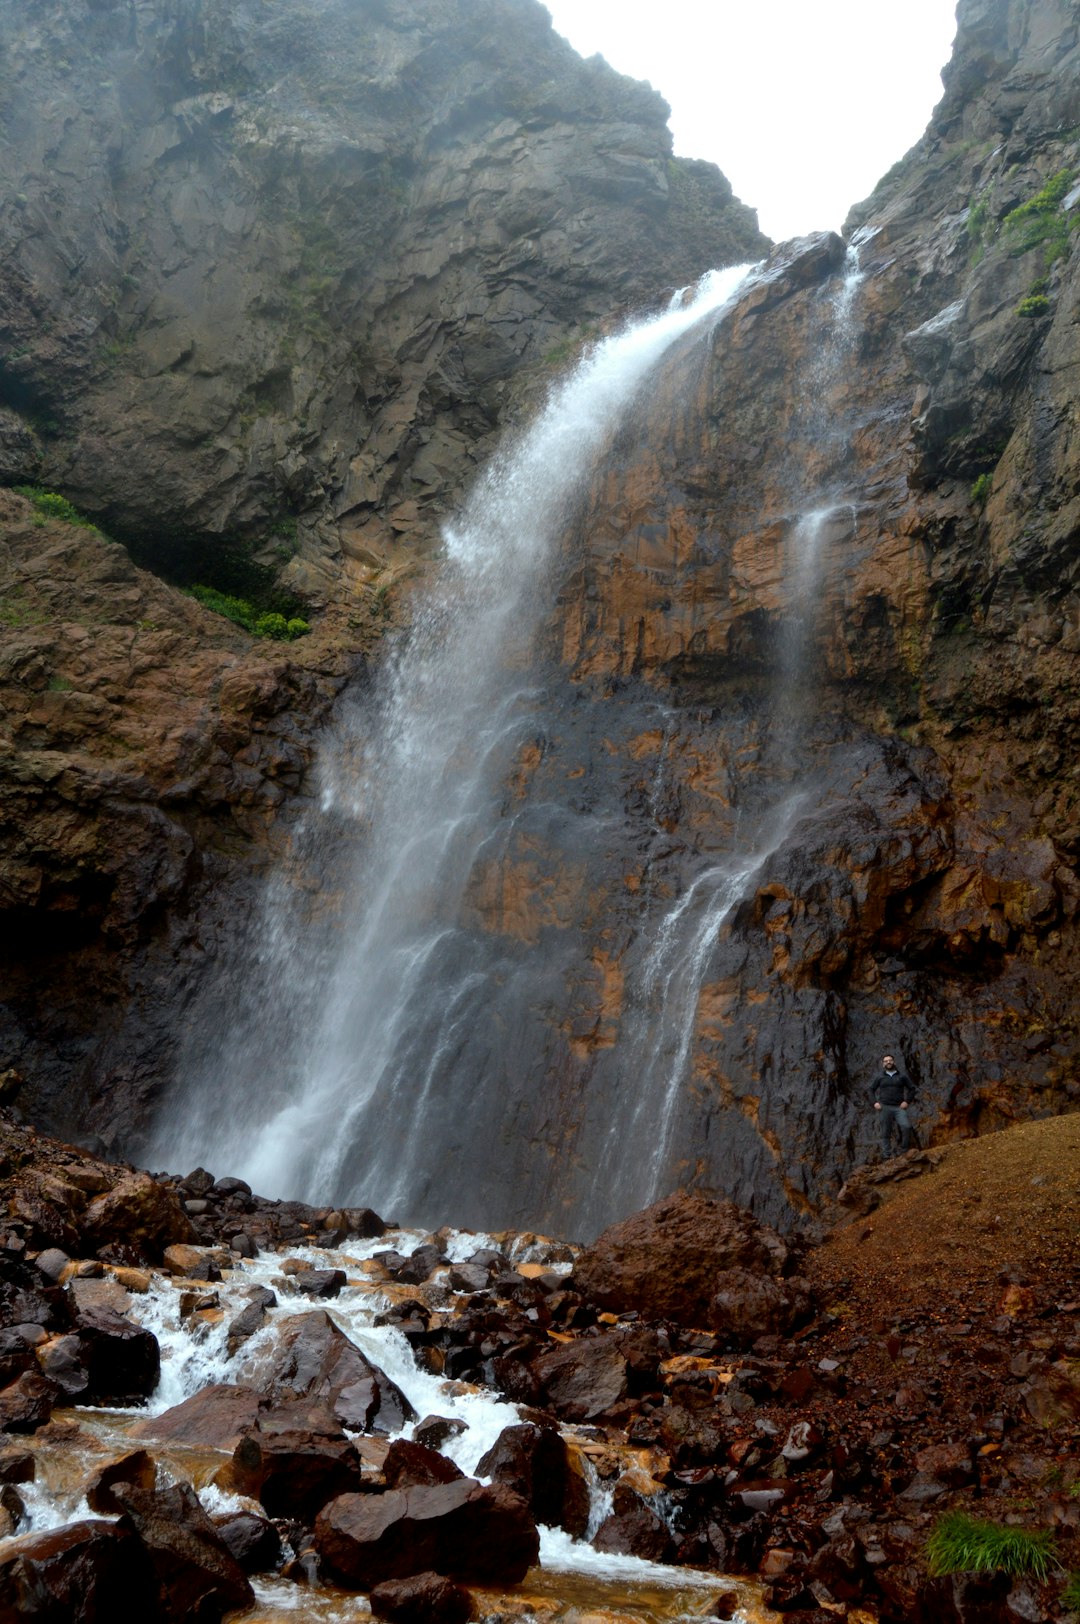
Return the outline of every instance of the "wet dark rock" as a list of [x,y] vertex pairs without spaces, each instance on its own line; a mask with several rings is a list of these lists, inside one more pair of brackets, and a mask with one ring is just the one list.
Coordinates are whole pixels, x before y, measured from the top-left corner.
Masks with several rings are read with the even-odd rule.
[[369,1599],[373,1617],[389,1620],[393,1624],[464,1624],[477,1616],[477,1609],[468,1591],[452,1581],[435,1573],[422,1573],[410,1578],[385,1581],[372,1589]]
[[37,1368],[38,1362],[34,1344],[21,1328],[12,1327],[0,1331],[0,1387],[8,1385],[25,1371]]
[[581,1338],[543,1352],[529,1364],[545,1403],[566,1421],[590,1421],[619,1405],[633,1391],[639,1392],[655,1383],[660,1355],[657,1344],[644,1333],[613,1331]]
[[230,1322],[227,1333],[227,1344],[230,1352],[235,1352],[242,1342],[259,1330],[266,1321],[268,1309],[276,1305],[277,1301],[276,1294],[267,1288],[257,1286],[251,1293],[247,1306]]
[[95,1470],[87,1485],[86,1492],[87,1503],[92,1511],[112,1515],[119,1515],[124,1509],[115,1496],[114,1489],[117,1484],[126,1483],[145,1491],[154,1490],[156,1478],[156,1465],[148,1451],[139,1449],[108,1462]]
[[[383,1473],[387,1489],[403,1489],[416,1486],[451,1482],[465,1475],[454,1462],[434,1449],[416,1441],[397,1439],[391,1444],[384,1461]],[[476,1469],[479,1476],[490,1475],[481,1465]]]
[[593,1548],[607,1554],[631,1555],[650,1561],[662,1563],[672,1560],[675,1548],[669,1530],[659,1516],[629,1486],[618,1484],[614,1493],[612,1509],[592,1539]]
[[378,1238],[386,1233],[387,1226],[383,1219],[370,1208],[358,1207],[343,1209],[343,1213],[349,1234],[365,1239]]
[[[78,1394],[82,1401],[90,1403],[130,1405],[150,1396],[156,1388],[160,1373],[160,1352],[156,1337],[149,1331],[107,1308],[98,1308],[80,1312],[75,1332],[61,1340],[67,1350],[68,1383],[77,1379],[79,1368],[85,1373],[85,1385]],[[73,1398],[78,1390],[67,1384],[65,1389]]]
[[35,1458],[33,1452],[10,1446],[0,1447],[0,1484],[16,1484],[33,1482],[35,1477]]
[[274,1571],[281,1565],[283,1550],[278,1530],[272,1523],[250,1512],[239,1512],[213,1518],[214,1524],[222,1540],[244,1573],[249,1575]]
[[159,1617],[156,1582],[144,1549],[130,1529],[111,1522],[93,1520],[71,1523],[57,1530],[27,1537],[0,1557],[0,1616],[7,1620],[37,1620],[44,1624],[105,1624],[109,1620],[136,1618],[155,1624]]
[[212,1384],[200,1390],[184,1401],[159,1415],[135,1422],[128,1433],[130,1437],[165,1443],[173,1443],[224,1450],[234,1450],[242,1437],[254,1424],[261,1410],[265,1409],[269,1401],[263,1394],[247,1387],[228,1384]]
[[200,1198],[206,1196],[214,1187],[214,1176],[206,1170],[200,1167],[195,1169],[180,1182],[179,1189],[191,1197]]
[[53,1407],[61,1398],[61,1388],[34,1370],[27,1370],[12,1383],[0,1391],[0,1432],[15,1433],[34,1433],[49,1421]]
[[35,1260],[35,1265],[46,1278],[55,1284],[59,1284],[61,1276],[71,1260],[67,1254],[58,1248],[50,1248],[39,1253]]
[[433,1245],[421,1245],[409,1257],[404,1259],[393,1271],[396,1279],[402,1283],[416,1285],[424,1283],[436,1269],[442,1266],[443,1259],[437,1247]]
[[504,1483],[527,1503],[537,1523],[562,1528],[576,1538],[583,1537],[589,1521],[589,1491],[587,1482],[560,1433],[553,1428],[524,1424],[507,1427],[476,1465],[477,1476]]
[[278,1321],[277,1338],[266,1375],[266,1391],[277,1401],[291,1394],[323,1399],[343,1426],[352,1431],[398,1432],[416,1414],[400,1389],[353,1345],[323,1311],[312,1311]]
[[466,1429],[466,1423],[458,1418],[448,1418],[437,1416],[427,1416],[414,1427],[413,1439],[431,1449],[439,1449],[450,1439],[461,1435]]
[[112,1492],[124,1511],[120,1526],[132,1527],[147,1553],[158,1587],[158,1605],[162,1619],[181,1621],[196,1617],[214,1622],[230,1609],[247,1609],[255,1600],[247,1579],[189,1485],[181,1483],[162,1490],[145,1490],[126,1483],[117,1483]]
[[293,1276],[293,1287],[299,1294],[320,1299],[336,1298],[346,1283],[346,1276],[343,1270],[335,1268],[327,1270],[312,1269]]
[[52,1331],[62,1331],[70,1326],[72,1318],[69,1300],[63,1288],[47,1282],[37,1269],[9,1251],[0,1250],[0,1324],[10,1327],[22,1324],[36,1324]]
[[226,1472],[227,1485],[235,1492],[259,1500],[270,1517],[291,1518],[309,1526],[327,1501],[362,1488],[361,1462],[352,1444],[342,1437],[332,1418],[327,1415],[327,1432],[303,1428],[301,1416],[293,1428],[288,1410],[264,1418],[238,1442]]
[[518,1583],[538,1557],[539,1537],[525,1502],[502,1485],[483,1486],[466,1477],[452,1483],[372,1495],[347,1495],[325,1507],[316,1522],[315,1545],[329,1572],[347,1586],[365,1590],[387,1579],[412,1577],[427,1570],[479,1583]]

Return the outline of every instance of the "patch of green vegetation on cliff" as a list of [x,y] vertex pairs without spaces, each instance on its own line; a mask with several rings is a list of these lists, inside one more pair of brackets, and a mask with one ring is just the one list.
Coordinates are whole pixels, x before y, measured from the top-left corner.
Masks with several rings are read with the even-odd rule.
[[17,630],[44,624],[48,621],[48,615],[27,600],[21,588],[15,587],[11,591],[0,597],[0,625]]
[[977,477],[971,486],[971,501],[981,509],[985,507],[991,493],[992,481],[992,475],[988,472],[984,472]]
[[1016,315],[1021,318],[1034,319],[1040,317],[1050,309],[1050,301],[1048,297],[1041,293],[1027,295],[1016,308]]
[[304,635],[310,630],[309,622],[298,616],[287,617],[278,611],[261,612],[249,601],[223,593],[211,587],[196,584],[186,589],[188,595],[207,608],[245,629],[254,636],[279,640],[291,640]]
[[1080,1570],[1071,1573],[1062,1592],[1061,1603],[1066,1609],[1080,1613]]
[[1003,223],[1010,255],[1016,257],[1042,245],[1044,262],[1048,269],[1068,252],[1070,234],[1077,223],[1060,207],[1075,178],[1076,170],[1065,168],[1056,172],[1034,196],[1005,216]]
[[68,500],[61,495],[35,486],[24,485],[15,487],[15,492],[31,502],[37,515],[36,522],[43,523],[50,519],[93,530],[98,529],[97,525],[83,514]]
[[1055,1553],[1054,1535],[1048,1531],[1033,1532],[974,1519],[961,1512],[949,1512],[942,1517],[930,1535],[926,1548],[927,1568],[933,1576],[943,1576],[959,1572],[1002,1572],[1014,1576],[1030,1574],[1042,1581],[1048,1577]]

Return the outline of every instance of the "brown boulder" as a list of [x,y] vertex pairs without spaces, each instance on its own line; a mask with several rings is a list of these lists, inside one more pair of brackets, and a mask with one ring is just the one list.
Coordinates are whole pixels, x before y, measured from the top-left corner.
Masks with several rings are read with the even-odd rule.
[[192,1486],[181,1483],[160,1491],[142,1489],[130,1483],[118,1483],[112,1493],[124,1511],[120,1526],[132,1528],[145,1548],[158,1585],[158,1606],[162,1619],[181,1621],[197,1617],[201,1624],[211,1624],[229,1610],[250,1608],[255,1598],[247,1578],[202,1507]]
[[429,1571],[482,1583],[519,1583],[539,1555],[539,1535],[524,1500],[502,1485],[483,1485],[464,1477],[452,1483],[388,1491],[382,1495],[348,1494],[328,1504],[316,1519],[315,1546],[328,1572],[349,1587],[366,1590],[385,1580],[410,1577]]
[[628,1485],[618,1484],[614,1492],[612,1510],[598,1530],[592,1541],[594,1549],[606,1554],[631,1555],[645,1560],[662,1563],[670,1561],[674,1554],[674,1543],[666,1526],[653,1510]]
[[279,1321],[277,1341],[266,1380],[266,1391],[273,1401],[286,1403],[291,1396],[318,1398],[325,1402],[341,1425],[350,1430],[396,1433],[416,1414],[403,1392],[338,1329],[325,1311],[311,1311]]
[[[65,1391],[82,1402],[96,1404],[130,1405],[152,1394],[160,1377],[160,1352],[157,1340],[151,1332],[107,1308],[99,1308],[80,1314],[75,1333],[60,1340],[65,1352]],[[85,1375],[85,1384],[77,1390],[80,1373]]]
[[798,1276],[783,1278],[757,1274],[748,1269],[736,1268],[725,1271],[718,1279],[719,1288],[712,1302],[709,1323],[712,1328],[743,1344],[753,1343],[759,1336],[771,1334],[785,1335],[808,1321],[813,1316],[814,1300],[809,1282]]
[[107,1620],[138,1619],[141,1624],[155,1624],[159,1617],[155,1581],[145,1552],[131,1530],[113,1522],[86,1520],[22,1539],[0,1559],[0,1620],[40,1620],[44,1624],[102,1624]]
[[34,1432],[49,1421],[53,1405],[60,1400],[60,1391],[54,1383],[36,1371],[26,1371],[0,1392],[0,1432],[21,1433]]
[[277,1530],[271,1522],[250,1512],[238,1512],[213,1518],[214,1525],[226,1546],[246,1574],[268,1572],[277,1569],[281,1564],[283,1554],[281,1540]]
[[331,1500],[362,1488],[361,1462],[353,1445],[334,1428],[335,1435],[326,1432],[287,1427],[288,1416],[266,1417],[239,1441],[226,1471],[227,1486],[242,1495],[259,1500],[269,1516],[310,1524],[324,1505]]
[[629,1390],[628,1364],[617,1335],[613,1333],[593,1338],[581,1339],[546,1351],[533,1361],[531,1368],[539,1383],[543,1400],[563,1419],[576,1422],[588,1421],[603,1414],[626,1398]]
[[434,1573],[423,1573],[411,1578],[387,1581],[374,1587],[369,1598],[373,1617],[389,1620],[393,1624],[466,1624],[476,1616],[476,1608],[468,1591],[446,1578]]
[[527,1503],[537,1523],[562,1528],[576,1538],[584,1537],[589,1519],[589,1494],[587,1482],[560,1433],[551,1427],[541,1428],[531,1423],[506,1427],[476,1466],[477,1475],[506,1484]]
[[86,1499],[91,1511],[112,1515],[119,1514],[123,1509],[113,1492],[116,1485],[122,1483],[132,1484],[143,1490],[153,1490],[156,1479],[156,1465],[146,1450],[136,1450],[108,1462],[95,1472],[86,1489]]
[[[389,1447],[382,1467],[386,1488],[394,1489],[453,1481],[465,1475],[453,1461],[436,1450],[414,1441],[397,1439]],[[490,1475],[482,1466],[478,1468],[478,1475]]]
[[161,1414],[138,1421],[129,1430],[129,1437],[164,1443],[175,1443],[226,1450],[233,1450],[267,1404],[267,1400],[251,1388],[214,1383]]
[[790,1270],[795,1260],[787,1245],[775,1232],[732,1203],[710,1195],[682,1191],[609,1227],[575,1262],[573,1287],[596,1306],[613,1311],[636,1311],[648,1319],[668,1320],[690,1327],[711,1327],[713,1305],[722,1275],[733,1268],[777,1277]]
[[166,1246],[194,1240],[194,1232],[176,1194],[141,1171],[122,1176],[112,1189],[91,1201],[81,1225],[84,1240],[92,1249],[113,1242],[121,1242],[134,1248],[151,1261],[160,1261]]

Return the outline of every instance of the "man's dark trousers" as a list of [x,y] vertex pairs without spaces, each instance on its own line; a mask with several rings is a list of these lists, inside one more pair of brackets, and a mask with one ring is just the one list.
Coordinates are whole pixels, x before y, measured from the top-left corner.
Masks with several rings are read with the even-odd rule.
[[882,1148],[886,1159],[890,1156],[892,1132],[895,1125],[900,1137],[900,1152],[908,1150],[913,1142],[913,1130],[906,1108],[882,1104],[879,1108]]

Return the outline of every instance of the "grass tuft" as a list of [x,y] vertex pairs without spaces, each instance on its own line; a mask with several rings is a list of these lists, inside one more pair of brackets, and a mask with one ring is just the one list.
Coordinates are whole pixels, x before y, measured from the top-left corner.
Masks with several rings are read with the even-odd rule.
[[942,1576],[957,1572],[1003,1572],[1011,1576],[1031,1575],[1040,1580],[1047,1579],[1055,1554],[1054,1535],[1048,1531],[1033,1532],[975,1520],[960,1512],[951,1512],[944,1515],[932,1532],[926,1547],[927,1567],[932,1576]]

